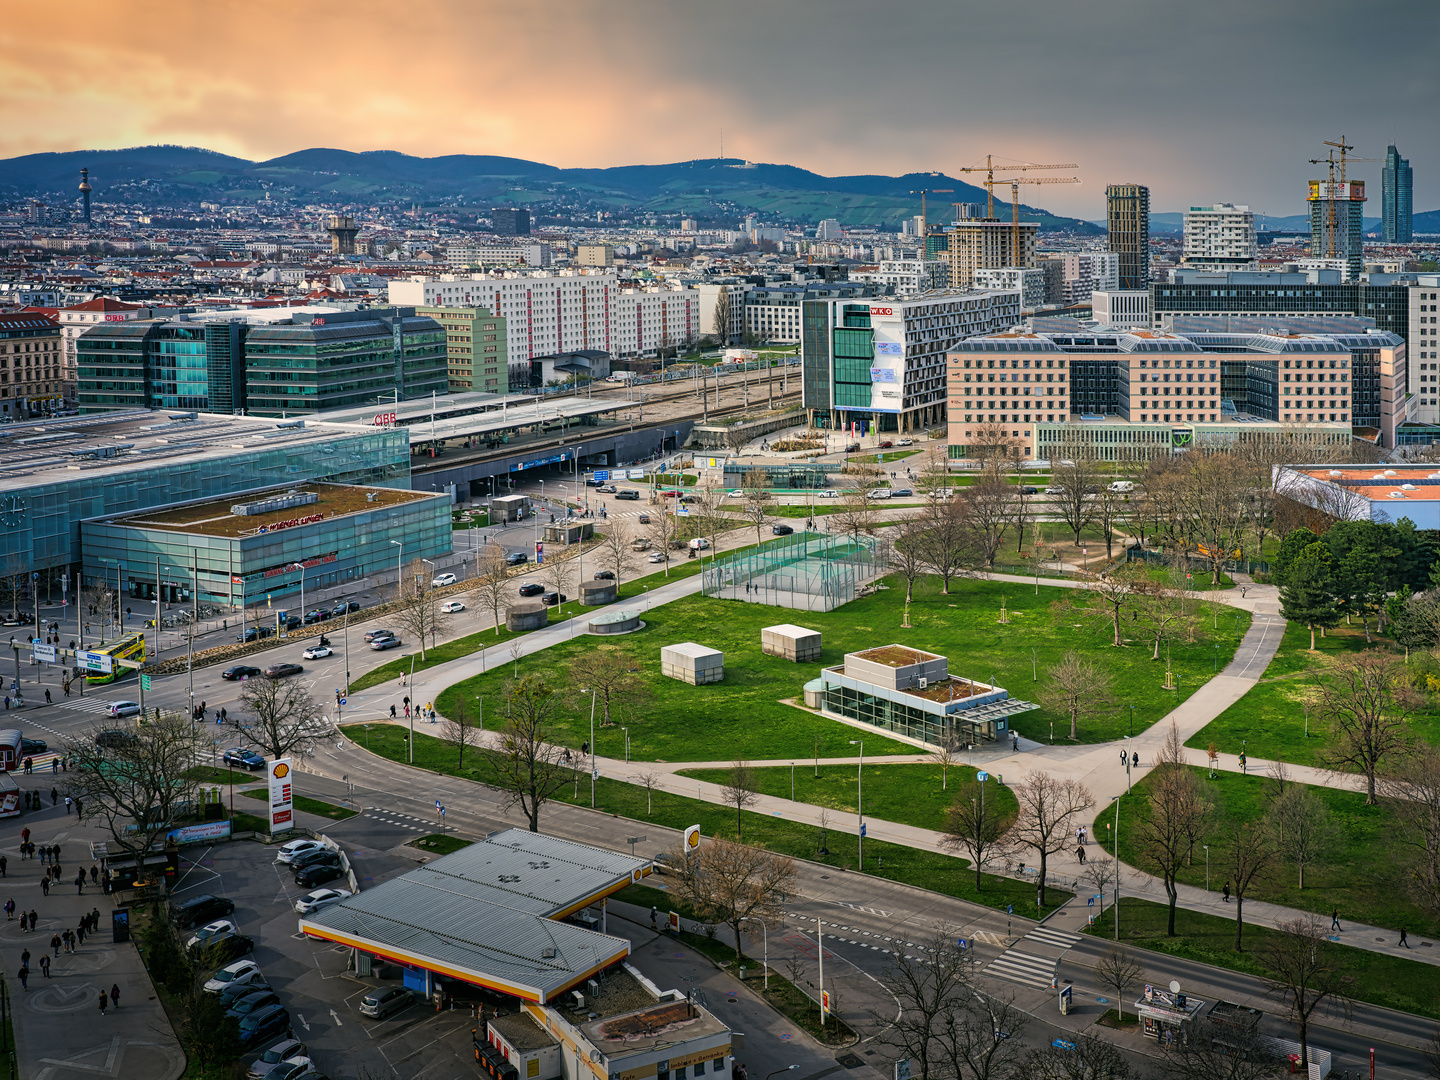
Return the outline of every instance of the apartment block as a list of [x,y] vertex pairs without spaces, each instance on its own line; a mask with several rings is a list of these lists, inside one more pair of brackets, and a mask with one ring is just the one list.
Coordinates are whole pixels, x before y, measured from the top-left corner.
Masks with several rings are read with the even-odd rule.
[[1035,267],[1036,241],[1040,225],[1033,222],[1020,222],[1018,228],[1018,248],[1016,243],[1017,231],[1013,222],[991,219],[961,221],[943,226],[942,231],[946,247],[938,254],[949,263],[949,283],[951,288],[970,288],[976,285],[976,274],[978,270],[1008,267]]
[[1053,302],[1069,305],[1087,303],[1095,290],[1114,290],[1119,288],[1119,256],[1115,252],[1046,253],[1039,256],[1040,266],[1057,265],[1060,273],[1060,289]]
[[1118,287],[1127,290],[1147,288],[1150,282],[1149,231],[1149,188],[1138,184],[1107,185],[1107,249],[1119,256]]
[[1213,271],[1242,271],[1259,269],[1254,216],[1249,207],[1225,203],[1217,203],[1210,206],[1192,206],[1185,213],[1183,219],[1183,265],[1188,268]]
[[61,327],[55,319],[41,312],[19,312],[0,315],[0,417],[17,420],[54,411],[64,405]]
[[484,307],[454,307],[430,306],[416,308],[416,314],[434,319],[445,330],[449,390],[453,392],[477,391],[500,394],[508,393],[508,351],[505,321]]

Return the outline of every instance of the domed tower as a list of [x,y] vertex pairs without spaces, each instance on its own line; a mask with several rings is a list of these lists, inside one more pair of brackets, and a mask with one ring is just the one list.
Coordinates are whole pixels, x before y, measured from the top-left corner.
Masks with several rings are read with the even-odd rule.
[[82,177],[78,189],[80,191],[83,202],[82,219],[86,225],[91,224],[91,215],[90,198],[92,187],[88,180],[88,168],[82,168]]

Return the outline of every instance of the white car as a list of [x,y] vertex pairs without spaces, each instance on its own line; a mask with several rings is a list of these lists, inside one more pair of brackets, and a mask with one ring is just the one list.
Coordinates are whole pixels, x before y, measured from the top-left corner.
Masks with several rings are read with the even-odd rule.
[[693,550],[706,550],[710,548],[710,541],[702,537],[689,540],[689,547]]
[[139,703],[134,701],[117,701],[107,704],[107,714],[113,717],[122,717],[140,714],[141,708]]
[[266,1080],[301,1080],[301,1078],[319,1076],[319,1073],[310,1057],[300,1056],[287,1059],[274,1067],[266,1076]]
[[447,572],[436,576],[432,581],[432,587],[442,587],[452,585],[457,582],[457,578],[455,574]]
[[668,560],[665,552],[657,551],[648,556],[648,563],[662,563]]
[[322,849],[326,846],[318,840],[303,838],[288,842],[280,847],[277,852],[276,863],[289,864],[297,857],[311,851]]
[[727,498],[740,499],[745,498],[745,491],[737,489],[727,493]]
[[257,963],[250,959],[243,959],[234,962],[218,970],[204,985],[203,990],[212,993],[217,993],[232,985],[253,985],[257,987],[268,985]]
[[318,645],[307,648],[302,654],[304,659],[313,660],[324,658],[334,655],[332,648],[324,645]]
[[911,446],[914,444],[912,439],[906,438],[898,440],[897,445],[902,447]]
[[453,600],[447,602],[442,605],[440,610],[445,613],[454,613],[466,610],[464,603],[457,600]]
[[833,499],[839,497],[839,492],[834,489],[824,489],[816,493],[818,498]]
[[304,914],[310,913],[348,898],[352,895],[349,891],[338,889],[323,888],[312,891],[296,901],[294,906],[297,913]]
[[888,499],[891,494],[890,489],[886,488],[875,488],[867,492],[867,497],[873,500],[877,500]]
[[236,933],[237,929],[235,923],[229,920],[217,920],[203,926],[192,936],[186,942],[187,949],[207,945]]

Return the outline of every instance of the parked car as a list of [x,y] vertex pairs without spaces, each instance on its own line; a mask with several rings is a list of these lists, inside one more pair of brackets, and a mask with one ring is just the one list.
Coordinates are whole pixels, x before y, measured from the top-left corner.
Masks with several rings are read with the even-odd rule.
[[399,987],[390,987],[383,989],[378,989],[362,998],[359,1009],[362,1016],[378,1019],[384,1019],[406,1008],[414,1002],[409,990]]
[[292,858],[290,865],[291,872],[297,872],[304,867],[324,861],[333,861],[339,863],[340,855],[337,850],[322,846],[322,847],[301,853]]
[[543,585],[535,582],[526,582],[519,587],[519,595],[525,597],[542,594],[545,590]]
[[333,649],[327,645],[317,645],[306,648],[302,654],[303,659],[311,660],[322,659],[333,655]]
[[390,637],[397,636],[394,630],[386,629],[373,629],[364,633],[364,642],[369,643],[378,637]]
[[698,537],[689,541],[689,548],[692,550],[704,550],[709,549],[711,545],[709,540],[703,537]]
[[303,621],[303,625],[311,625],[329,619],[329,609],[315,609],[305,614]]
[[106,710],[108,715],[114,717],[122,717],[140,714],[141,708],[139,702],[123,700],[109,703]]
[[222,756],[222,762],[227,765],[236,765],[254,772],[265,768],[266,760],[263,756],[252,750],[240,748],[232,748],[226,750]]
[[599,488],[599,493],[616,494],[618,490],[616,486],[609,484],[605,484]]
[[554,591],[546,592],[542,595],[542,603],[548,606],[557,606],[566,602],[569,598],[564,595]]
[[913,489],[903,487],[891,489],[891,497],[901,498],[902,497],[913,497]]
[[1108,491],[1112,493],[1128,493],[1134,490],[1134,483],[1130,481],[1114,481],[1108,485]]
[[402,645],[402,641],[397,637],[381,637],[373,640],[370,645],[371,650],[382,651],[395,648]]
[[890,440],[885,440],[878,444],[878,449],[889,449],[894,447],[894,442]]
[[896,445],[902,447],[912,446],[914,444],[912,439],[907,438],[903,438],[897,441]]
[[1026,485],[1020,487],[1020,492],[1025,495],[1034,495],[1039,494],[1039,487]]
[[304,914],[316,911],[349,898],[352,894],[346,890],[323,888],[312,891],[296,901],[294,906],[297,913]]
[[186,941],[186,948],[193,949],[206,946],[238,932],[237,928],[234,922],[228,919],[218,919],[204,925]]
[[240,1020],[238,1027],[239,1040],[242,1046],[251,1046],[263,1044],[266,1040],[290,1031],[290,1022],[288,1011],[282,1006],[277,1004],[255,1010]]
[[256,962],[250,959],[244,959],[230,964],[218,970],[202,987],[206,992],[218,993],[232,986],[242,986],[265,983],[261,970]]
[[250,627],[241,634],[237,636],[237,640],[245,643],[249,643],[266,638],[273,635],[274,631],[273,627],[267,625],[258,627]]
[[28,738],[22,738],[22,746],[21,751],[23,756],[33,756],[46,752],[48,748],[48,743],[43,740]]
[[317,850],[325,850],[326,846],[322,842],[308,838],[302,838],[285,843],[278,849],[275,862],[282,864],[290,864],[297,857],[307,852]]
[[252,953],[254,949],[254,940],[246,935],[233,934],[196,951],[196,960],[209,968],[217,968]]
[[[216,993],[217,1000],[222,1008],[227,1010],[238,1001],[244,997],[256,991],[271,988],[267,980],[262,977],[255,981],[240,983],[234,983],[224,987]],[[253,962],[246,960],[235,963]]]
[[443,587],[455,584],[458,579],[454,573],[446,572],[438,575],[432,579],[432,587]]
[[303,672],[303,666],[295,663],[279,663],[267,667],[264,673],[265,677],[274,680],[299,674]]
[[794,531],[793,527],[782,524],[773,524],[771,530],[773,535],[780,536],[793,534]]
[[650,563],[661,563],[666,562],[668,557],[666,552],[660,551],[655,551],[650,554],[647,561]]
[[331,617],[334,618],[343,616],[348,613],[353,613],[361,610],[361,606],[358,602],[350,601],[338,605],[331,610]]
[[321,1076],[319,1072],[311,1059],[307,1056],[298,1056],[286,1060],[281,1063],[269,1074],[272,1080],[305,1080],[305,1078]]
[[615,580],[615,572],[608,570],[602,570],[594,573],[594,580]]
[[221,678],[227,681],[241,681],[248,678],[259,676],[263,673],[260,668],[248,665],[235,665],[222,671]]
[[1063,485],[1053,485],[1045,487],[1044,494],[1049,495],[1061,495],[1065,494],[1065,489]]
[[525,552],[512,552],[507,555],[505,560],[507,565],[512,566],[521,565],[528,562],[528,554]]
[[322,862],[303,868],[295,877],[295,881],[298,886],[309,889],[325,884],[342,876],[344,872],[338,862]]
[[890,489],[886,488],[875,488],[867,491],[867,497],[873,500],[879,500],[888,499],[891,494]]
[[456,613],[466,610],[464,603],[458,600],[451,600],[442,604],[440,610],[444,613]]
[[94,736],[97,746],[108,749],[124,748],[138,741],[138,737],[132,732],[120,730],[110,729],[99,732]]
[[181,902],[171,902],[169,909],[170,920],[180,929],[186,929],[222,918],[232,913],[235,909],[235,903],[227,898],[207,894],[202,894]]
[[226,1010],[225,1015],[238,1019],[268,1005],[279,1004],[279,997],[270,987],[257,988],[246,994],[240,996],[232,1002]]
[[307,1055],[307,1047],[302,1041],[293,1038],[280,1041],[263,1052],[251,1065],[247,1074],[247,1080],[269,1080],[274,1067],[284,1062]]
[[616,491],[615,500],[624,500],[637,501],[641,498],[638,490],[628,489]]

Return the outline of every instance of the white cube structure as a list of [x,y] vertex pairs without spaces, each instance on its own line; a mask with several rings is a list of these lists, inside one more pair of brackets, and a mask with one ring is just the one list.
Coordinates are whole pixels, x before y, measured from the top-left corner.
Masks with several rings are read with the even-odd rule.
[[662,675],[697,685],[722,681],[724,676],[723,652],[691,642],[687,642],[661,648],[661,665]]
[[783,624],[762,628],[762,650],[764,654],[780,657],[796,662],[811,662],[820,660],[822,644],[821,632],[792,624]]

